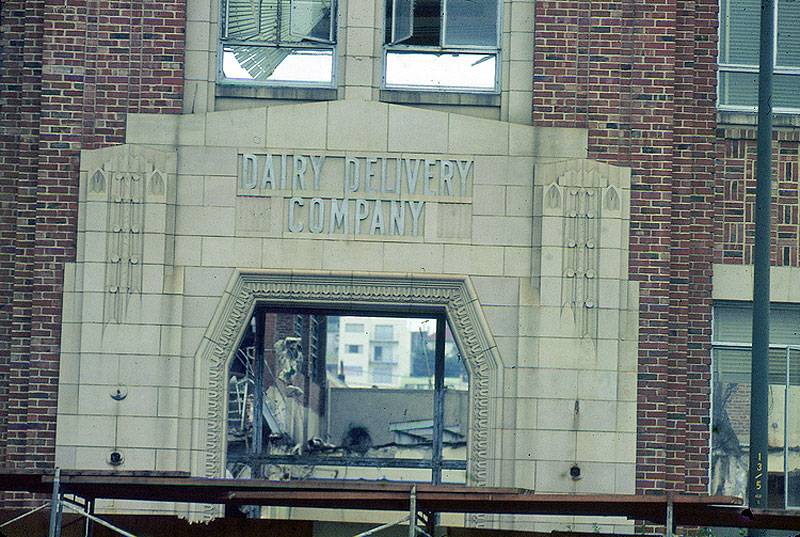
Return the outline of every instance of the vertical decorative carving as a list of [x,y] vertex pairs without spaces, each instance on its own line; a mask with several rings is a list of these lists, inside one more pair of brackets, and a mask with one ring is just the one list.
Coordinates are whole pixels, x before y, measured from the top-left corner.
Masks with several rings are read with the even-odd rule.
[[[600,293],[600,246],[617,249],[622,247],[622,236],[600,236],[603,222],[610,219],[617,220],[622,218],[623,200],[622,186],[627,188],[626,175],[618,168],[589,160],[577,160],[537,166],[537,174],[556,178],[544,187],[543,194],[542,214],[548,224],[543,232],[550,234],[543,238],[542,248],[551,252],[545,258],[550,265],[542,272],[550,275],[561,274],[561,309],[573,319],[576,335],[585,338],[597,337]],[[555,259],[560,259],[560,265],[555,263]]]
[[132,171],[112,173],[112,185],[110,191],[110,200],[108,229],[112,232],[107,241],[106,248],[106,286],[107,294],[105,308],[105,317],[108,322],[123,322],[129,299],[141,292],[142,280],[142,272],[144,207],[144,173]]
[[[166,203],[169,173],[174,173],[175,159],[174,154],[124,145],[82,154],[82,159],[96,162],[87,174],[87,201],[105,203],[105,262],[103,320],[108,323],[124,323],[133,298],[141,295],[143,282],[143,261],[145,241],[145,226],[148,206],[154,203]],[[163,210],[157,215],[163,219]],[[152,229],[164,229],[164,225]]]
[[597,241],[599,232],[597,215],[599,211],[598,197],[592,188],[569,188],[568,202],[563,215],[567,220],[564,238],[563,260],[564,274],[562,286],[563,306],[571,309],[573,319],[581,337],[594,336],[597,324],[597,312],[598,288],[596,276],[597,270]]

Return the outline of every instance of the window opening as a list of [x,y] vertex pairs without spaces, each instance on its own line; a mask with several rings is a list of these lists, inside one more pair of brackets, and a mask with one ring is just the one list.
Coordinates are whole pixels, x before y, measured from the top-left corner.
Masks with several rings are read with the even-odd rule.
[[416,88],[494,92],[498,91],[499,21],[500,3],[496,0],[386,0],[386,9],[384,68],[384,86],[388,88]]
[[[760,40],[759,27],[761,5],[759,0],[721,0],[720,11],[720,30],[718,104],[723,109],[756,111],[758,97],[759,45]],[[776,0],[773,16],[775,20],[775,33],[773,37],[776,52],[775,56],[773,88],[773,106],[776,111],[800,111],[800,38],[800,2],[796,0]]]
[[[752,303],[718,302],[714,307],[712,353],[713,369],[711,481],[711,494],[747,497],[747,477],[749,462],[749,428],[751,372]],[[771,306],[769,370],[768,502],[770,508],[800,508],[800,305],[775,304]]]
[[258,305],[229,367],[227,470],[230,477],[282,479],[375,479],[404,481],[465,483],[469,405],[467,372],[443,313],[402,316],[364,312],[281,309]]
[[228,82],[263,83],[285,85],[314,85],[330,87],[333,83],[335,39],[335,0],[222,0],[221,79]]

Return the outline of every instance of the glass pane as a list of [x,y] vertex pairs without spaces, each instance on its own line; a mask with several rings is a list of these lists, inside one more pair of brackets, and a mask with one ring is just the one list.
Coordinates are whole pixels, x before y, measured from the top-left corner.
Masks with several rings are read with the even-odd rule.
[[333,51],[329,49],[299,49],[251,46],[225,46],[223,53],[223,73],[226,79],[237,80],[331,84],[333,73]]
[[226,16],[227,24],[227,39],[242,40],[272,41],[276,40],[278,21],[277,1],[246,0],[228,0]]
[[760,6],[760,0],[722,0],[721,5],[720,50],[720,63],[758,65]]
[[758,98],[758,77],[757,73],[742,73],[720,72],[719,89],[719,103],[723,106],[746,106],[755,108]]
[[773,105],[776,107],[800,109],[800,74],[796,75],[774,75],[773,88]]
[[[750,349],[713,349],[713,401],[711,475],[711,494],[747,497],[747,475],[749,463],[750,411],[751,384],[750,379]],[[768,436],[769,456],[768,502],[770,507],[783,507],[783,459],[784,401],[786,374],[786,349],[770,349]]]
[[778,0],[778,45],[776,62],[778,66],[791,67],[800,67],[800,3],[795,0]]
[[407,86],[438,88],[460,88],[491,91],[495,90],[496,54],[481,54],[469,53],[459,54],[388,51],[386,55],[386,85],[398,87]]
[[290,0],[290,33],[292,37],[317,41],[331,42],[331,0]]
[[[459,350],[448,325],[445,343],[445,374],[444,421],[443,425],[444,431],[443,460],[449,460],[466,461],[466,453],[469,423],[468,373]],[[465,479],[464,471],[453,471],[446,474],[444,472],[442,482],[457,483],[466,483],[457,479]]]
[[[716,303],[714,310],[714,340],[718,342],[751,344],[752,334],[752,309],[750,304],[738,303]],[[770,343],[778,345],[800,345],[800,307],[778,304],[773,304],[770,309]]]
[[800,507],[800,350],[791,348],[788,352],[789,366],[789,374],[786,401],[786,435],[785,452],[787,459],[786,475],[787,479],[786,487],[787,507]]
[[390,44],[401,43],[405,45],[440,47],[441,43],[441,18],[442,0],[387,0],[385,5],[386,19],[385,43]]
[[410,38],[414,32],[414,0],[390,0],[387,3],[387,12],[391,17],[391,35],[388,36],[388,44],[394,44],[402,42]]
[[488,46],[493,47],[498,45],[497,32],[497,19],[498,9],[497,0],[446,0],[445,17],[444,46]]

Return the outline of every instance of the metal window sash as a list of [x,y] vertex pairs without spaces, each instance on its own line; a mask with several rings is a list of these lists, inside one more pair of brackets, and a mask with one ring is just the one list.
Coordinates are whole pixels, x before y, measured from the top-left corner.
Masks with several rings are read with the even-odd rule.
[[384,45],[382,68],[382,79],[381,88],[389,90],[410,91],[424,91],[430,93],[448,93],[459,92],[481,94],[500,94],[500,76],[502,64],[501,57],[502,52],[495,48],[480,48],[476,47],[468,50],[477,54],[482,53],[495,56],[495,83],[493,88],[484,88],[453,86],[394,85],[388,85],[386,81],[387,73],[387,55],[391,52],[408,52],[458,54],[468,52],[464,49],[450,48],[444,50],[432,47],[408,46],[400,45],[396,46]]
[[[731,46],[728,41],[722,42],[721,40],[718,55],[718,66],[720,71],[737,71],[758,73],[758,65],[740,64],[734,64],[721,61],[723,54],[723,49]],[[800,66],[782,66],[778,64],[778,55],[776,52],[773,62],[776,74],[800,74]],[[773,41],[774,50],[778,52],[778,38],[779,2],[775,2],[775,6],[773,12],[773,20],[774,24]],[[719,29],[727,22],[722,20],[722,8],[719,11]],[[729,31],[725,35],[727,36],[731,35]]]
[[[462,46],[456,45],[447,45],[447,25],[448,27],[447,10],[448,0],[442,0],[442,8],[440,30],[440,45],[441,49],[445,49],[449,48],[456,49],[481,50],[488,47],[482,47],[466,45]],[[499,50],[501,45],[502,35],[502,18],[504,1],[500,0],[495,0],[496,4],[495,26],[496,38],[496,43],[495,50]]]
[[[791,351],[800,351],[800,346],[796,345],[780,345],[770,344],[769,349],[783,349],[785,350],[784,421],[783,425],[784,441],[783,455],[784,463],[784,509],[791,510],[796,510],[800,509],[800,505],[796,506],[789,505],[788,497],[789,491],[788,483],[789,475],[788,461],[789,455],[789,440],[788,425],[790,421],[789,390],[790,385]],[[746,350],[751,348],[751,344],[739,343],[712,342],[712,361],[714,349],[727,349]],[[717,363],[712,366],[712,375],[717,375]],[[712,417],[714,412],[712,408]]]
[[[331,0],[331,8],[329,27],[329,40],[306,36],[301,37],[313,42],[311,44],[305,43],[300,43],[292,44],[288,42],[280,41],[280,36],[278,35],[276,41],[254,41],[228,40],[228,29],[230,17],[230,0],[221,0],[222,15],[223,23],[220,30],[220,38],[227,45],[242,45],[303,48],[310,47],[318,47],[318,44],[326,44],[334,47],[336,43],[335,36],[335,32],[338,20],[338,4],[337,0]],[[275,28],[280,28],[280,15]],[[261,22],[260,18],[256,21],[260,31]],[[297,0],[290,0],[290,11],[291,9],[291,3]]]
[[[299,464],[361,466],[379,466],[398,468],[430,468],[432,472],[431,479],[434,484],[441,484],[442,470],[466,470],[466,461],[443,459],[444,436],[445,354],[446,332],[448,325],[445,313],[432,313],[428,316],[436,319],[436,334],[434,354],[434,405],[433,412],[432,453],[431,459],[387,459],[375,457],[356,457],[350,456],[338,457],[277,455],[264,454],[261,448],[264,442],[259,442],[259,437],[263,437],[263,425],[261,415],[262,404],[259,400],[258,393],[263,391],[263,380],[265,313],[277,310],[264,303],[254,307],[253,314],[256,318],[255,351],[255,388],[254,415],[254,437],[250,452],[245,455],[227,457],[227,462],[243,462],[251,465],[254,475],[261,476],[261,464]],[[302,308],[294,308],[298,314],[308,312]],[[328,315],[336,314],[337,310],[327,310]],[[362,312],[362,317],[370,317]],[[343,314],[353,313],[345,310]],[[405,317],[416,317],[412,314]],[[376,311],[375,315],[381,314]]]

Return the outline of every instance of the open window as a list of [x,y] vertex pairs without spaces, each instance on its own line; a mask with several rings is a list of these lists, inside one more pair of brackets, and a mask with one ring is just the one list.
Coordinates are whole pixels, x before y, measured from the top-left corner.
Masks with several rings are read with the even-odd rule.
[[500,9],[502,5],[496,0],[386,0],[386,23],[384,61],[384,87],[391,89],[419,89],[482,92],[498,92],[500,21]]
[[443,313],[397,314],[391,313],[286,309],[257,306],[230,366],[227,417],[227,474],[237,478],[255,477],[282,480],[313,479],[366,479],[439,483],[465,483],[469,409],[468,375]]
[[222,23],[220,75],[222,81],[287,85],[332,87],[334,82],[335,22],[336,0],[222,0]]

